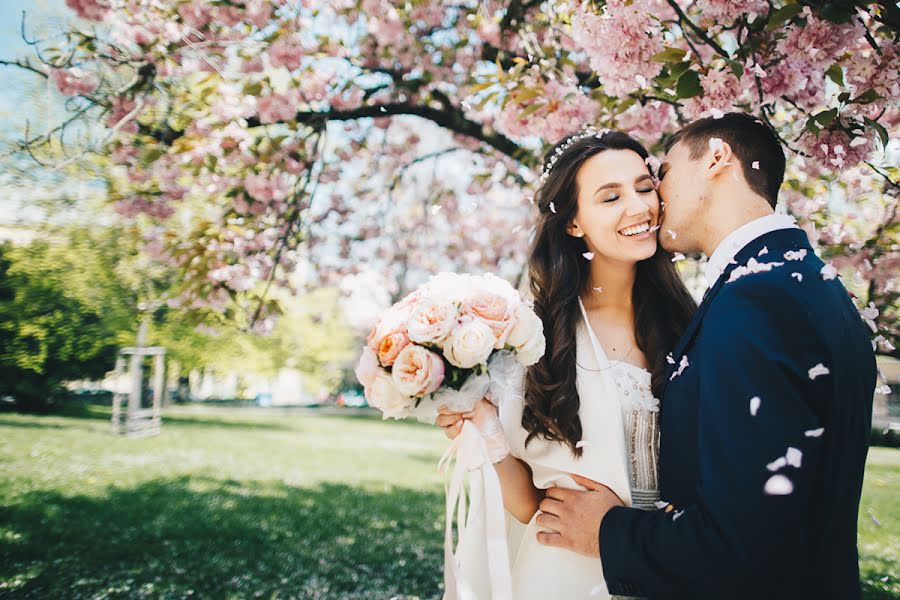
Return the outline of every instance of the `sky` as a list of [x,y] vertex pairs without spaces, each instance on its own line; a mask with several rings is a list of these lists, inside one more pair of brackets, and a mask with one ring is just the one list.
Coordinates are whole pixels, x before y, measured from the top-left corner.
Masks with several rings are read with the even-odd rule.
[[[61,97],[57,94],[48,92],[44,94],[45,85],[40,78],[32,73],[10,66],[0,66],[0,141],[4,142],[8,139],[22,139],[27,120],[32,131],[40,131],[44,128],[58,123],[63,114]],[[37,31],[60,30],[63,17],[68,17],[71,13],[65,6],[64,0],[0,0],[0,60],[14,60],[33,56],[33,52],[21,37],[22,11],[26,11],[26,32],[31,36]],[[0,227],[13,225],[23,217],[27,220],[40,219],[41,215],[30,201],[38,190],[21,186],[14,176],[0,172]],[[39,100],[48,100],[49,104],[44,103]]]

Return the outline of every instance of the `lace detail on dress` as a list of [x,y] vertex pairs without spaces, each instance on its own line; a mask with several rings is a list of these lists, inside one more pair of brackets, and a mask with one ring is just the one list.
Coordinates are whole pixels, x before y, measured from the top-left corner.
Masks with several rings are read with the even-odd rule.
[[647,371],[629,363],[621,362],[611,367],[611,374],[620,392],[629,461],[633,507],[652,510],[659,499],[658,482],[659,432],[659,400],[653,396],[651,386],[651,374]]

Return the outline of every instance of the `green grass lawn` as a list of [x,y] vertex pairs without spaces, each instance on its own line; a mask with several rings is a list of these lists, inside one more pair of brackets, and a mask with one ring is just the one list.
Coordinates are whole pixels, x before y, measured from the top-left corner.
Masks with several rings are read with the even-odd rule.
[[[328,416],[307,411],[181,407],[168,411],[161,436],[140,440],[121,439],[109,434],[108,408],[89,405],[60,417],[0,414],[0,597],[67,598],[180,598],[184,597],[341,599],[436,598],[440,597],[443,493],[436,463],[446,443],[433,427],[357,416]],[[871,452],[860,518],[860,551],[866,599],[900,598],[900,451],[874,448]]]

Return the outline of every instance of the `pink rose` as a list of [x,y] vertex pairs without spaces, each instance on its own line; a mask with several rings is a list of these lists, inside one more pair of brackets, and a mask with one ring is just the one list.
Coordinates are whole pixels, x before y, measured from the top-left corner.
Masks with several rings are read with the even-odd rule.
[[489,292],[478,292],[465,300],[460,308],[460,314],[468,314],[478,318],[488,325],[494,334],[495,338],[494,348],[499,349],[503,348],[510,331],[515,323],[514,315],[510,309],[509,302],[502,296]]
[[392,369],[392,379],[395,387],[402,395],[422,397],[436,390],[442,382],[444,377],[444,364],[439,355],[421,346],[409,344],[398,355]]
[[413,342],[424,344],[442,344],[457,323],[457,308],[450,302],[423,301],[416,306],[411,315],[408,324],[408,335]]

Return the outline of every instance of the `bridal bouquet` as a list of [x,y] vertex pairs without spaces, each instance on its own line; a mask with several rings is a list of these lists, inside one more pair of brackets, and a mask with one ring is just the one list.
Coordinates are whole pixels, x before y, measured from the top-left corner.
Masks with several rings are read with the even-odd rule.
[[356,370],[357,377],[364,387],[367,402],[382,412],[385,419],[413,417],[432,424],[442,404],[455,411],[468,412],[488,391],[493,402],[499,403],[520,370],[538,361],[544,353],[545,341],[540,319],[507,281],[491,274],[480,276],[445,272],[434,276],[425,284],[384,312],[369,334]]

